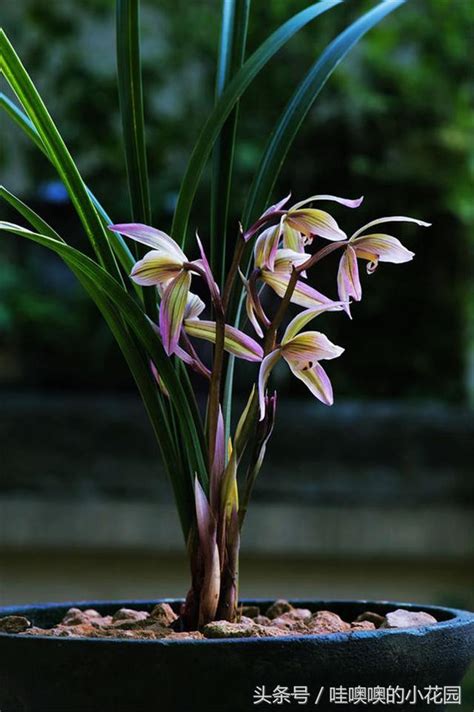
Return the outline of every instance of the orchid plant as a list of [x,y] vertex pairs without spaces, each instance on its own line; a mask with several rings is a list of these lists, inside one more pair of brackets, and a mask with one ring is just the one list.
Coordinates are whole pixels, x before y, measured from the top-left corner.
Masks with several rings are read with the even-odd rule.
[[[414,256],[397,238],[379,231],[384,223],[402,221],[428,225],[420,220],[398,216],[375,219],[348,237],[331,214],[318,205],[331,202],[356,210],[363,200],[320,194],[289,206],[291,195],[266,208],[280,168],[303,120],[330,74],[360,38],[404,0],[383,0],[334,39],[303,78],[279,120],[265,148],[237,229],[231,234],[227,228],[239,98],[272,56],[306,24],[339,4],[341,0],[320,0],[291,17],[246,59],[246,39],[250,0],[224,0],[215,103],[192,152],[182,183],[169,233],[153,227],[147,173],[140,59],[139,0],[117,0],[117,47],[119,96],[133,222],[114,223],[84,181],[44,103],[4,32],[0,31],[0,69],[21,106],[2,94],[0,104],[58,171],[94,251],[93,258],[72,247],[56,230],[3,186],[0,194],[30,227],[1,221],[0,230],[32,240],[54,251],[67,264],[103,314],[130,368],[149,416],[172,485],[191,566],[191,587],[182,610],[183,623],[190,629],[218,618],[234,620],[238,609],[238,565],[240,534],[256,478],[260,470],[275,421],[277,394],[269,386],[272,370],[281,359],[318,400],[329,406],[333,401],[332,385],[321,362],[339,357],[343,351],[322,333],[306,327],[324,312],[344,312],[351,317],[351,302],[362,299],[358,261],[366,261],[369,274],[382,262],[404,263]],[[188,236],[189,217],[203,170],[212,153],[210,257],[197,233],[195,250]],[[335,251],[340,253],[336,300],[324,295],[308,283],[312,269]],[[233,429],[233,377],[236,358],[251,362],[248,400]],[[196,400],[190,370],[207,386],[208,396],[205,408]],[[198,343],[202,340],[212,343],[212,355],[208,359]],[[266,290],[275,295],[270,309],[263,298]],[[204,302],[196,292],[206,294]]]

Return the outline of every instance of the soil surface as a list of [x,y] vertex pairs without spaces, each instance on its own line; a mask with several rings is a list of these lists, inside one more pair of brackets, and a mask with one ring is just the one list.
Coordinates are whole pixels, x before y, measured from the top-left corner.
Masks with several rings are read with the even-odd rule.
[[163,639],[169,640],[256,637],[272,637],[290,635],[309,635],[372,630],[379,628],[404,628],[437,624],[436,618],[425,612],[416,612],[399,609],[388,613],[384,616],[367,610],[353,621],[345,621],[337,614],[324,610],[313,612],[307,609],[295,608],[287,600],[279,600],[263,611],[257,606],[240,607],[237,621],[233,623],[222,620],[207,624],[199,631],[182,631],[180,618],[167,603],[158,603],[151,612],[121,608],[113,615],[103,616],[94,609],[81,610],[76,608],[69,609],[61,622],[51,628],[44,629],[32,626],[29,620],[22,616],[9,616],[0,618],[0,633],[65,637],[98,638]]

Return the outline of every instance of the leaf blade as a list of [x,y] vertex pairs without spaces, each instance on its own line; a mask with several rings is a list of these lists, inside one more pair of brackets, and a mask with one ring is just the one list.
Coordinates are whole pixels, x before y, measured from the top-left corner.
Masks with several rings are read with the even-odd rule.
[[219,132],[236,103],[246,89],[259,72],[277,51],[303,27],[317,16],[339,4],[343,0],[321,0],[298,13],[288,20],[263,43],[247,60],[229,84],[214,108],[204,126],[192,153],[182,182],[174,217],[171,232],[175,240],[184,247],[186,240],[186,231],[192,204],[203,170]]

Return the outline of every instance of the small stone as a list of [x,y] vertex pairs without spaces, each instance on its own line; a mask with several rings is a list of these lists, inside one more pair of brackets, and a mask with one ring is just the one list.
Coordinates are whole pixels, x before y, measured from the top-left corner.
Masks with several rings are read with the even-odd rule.
[[162,625],[165,626],[170,626],[178,617],[169,604],[165,603],[158,603],[153,609],[150,614],[150,617],[154,619]]
[[101,614],[97,611],[94,609],[87,609],[84,611],[84,615],[85,615],[89,618],[102,618]]
[[402,609],[399,609],[386,614],[384,623],[379,627],[392,629],[395,628],[406,628],[432,625],[437,623],[437,620],[429,613],[422,611],[410,611]]
[[98,628],[106,627],[111,625],[112,623],[112,616],[108,615],[110,616],[103,616],[105,617],[99,616],[98,618],[94,618],[90,619],[90,624],[95,627]]
[[202,631],[205,638],[232,638],[255,637],[274,637],[288,634],[288,632],[273,626],[264,626],[258,625],[252,622],[252,624],[232,623],[225,621],[218,621],[205,625]]
[[371,611],[366,611],[358,616],[354,622],[372,622],[376,628],[380,627],[385,621],[385,617],[381,615]]
[[250,637],[255,635],[255,630],[257,627],[252,621],[252,625],[245,623],[232,623],[228,621],[223,620],[219,621],[215,621],[204,626],[202,630],[204,637],[209,638],[227,638]]
[[340,632],[346,632],[351,629],[350,625],[342,620],[338,615],[329,611],[318,611],[317,613],[313,614],[311,618],[308,622],[312,634],[320,634]]
[[150,614],[144,611],[139,611],[125,608],[121,608],[113,615],[112,620],[112,624],[121,621],[141,621],[146,619],[150,617]]
[[253,619],[253,623],[264,626],[268,626],[271,625],[271,620],[267,616],[259,615]]
[[249,618],[254,619],[258,616],[260,615],[260,608],[257,606],[243,606],[241,609],[241,615]]
[[283,627],[294,629],[304,629],[304,622],[311,619],[312,613],[307,609],[294,609],[274,619],[272,622],[274,626]]
[[368,620],[364,620],[366,621],[355,621],[351,623],[351,628],[353,631],[364,630],[375,630],[376,628],[375,624]]
[[89,618],[84,612],[77,608],[70,608],[66,613],[61,622],[63,625],[72,626],[78,625],[85,624],[89,622]]
[[6,616],[0,619],[0,632],[12,633],[13,634],[17,633],[21,633],[30,628],[31,624],[27,618],[22,616],[13,615],[11,616]]
[[266,616],[271,619],[277,618],[284,614],[289,612],[293,610],[293,606],[286,600],[281,599],[276,601],[269,607],[265,613]]

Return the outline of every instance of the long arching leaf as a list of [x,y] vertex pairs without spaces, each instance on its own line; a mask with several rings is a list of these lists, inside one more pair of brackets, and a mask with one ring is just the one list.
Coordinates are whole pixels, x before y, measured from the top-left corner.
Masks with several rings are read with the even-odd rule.
[[193,472],[197,473],[204,488],[208,487],[204,440],[199,425],[195,420],[181,383],[177,376],[171,360],[169,359],[155,333],[152,324],[135,301],[107,271],[93,260],[69,245],[47,236],[10,223],[0,222],[0,231],[8,232],[27,238],[52,250],[93,282],[112,302],[120,314],[120,318],[124,318],[148,355],[154,362],[172,400],[180,422],[180,426],[186,446],[189,450],[189,457]]
[[[235,140],[236,138],[239,106],[238,101],[225,123],[215,143],[212,158],[211,203],[210,248],[211,268],[223,284],[225,277],[226,255],[226,236],[229,204],[231,188]],[[222,25],[216,83],[216,101],[218,101],[229,82],[242,65],[244,59],[250,6],[250,0],[222,0]]]
[[[251,186],[243,215],[243,223],[245,227],[264,210],[269,200],[274,185],[289,150],[306,115],[328,79],[337,66],[364,35],[387,15],[403,4],[406,0],[385,0],[358,19],[332,41],[313,65],[294,93],[282,114],[269,140]],[[235,359],[230,356],[227,370],[224,397],[224,413],[227,429],[231,419],[232,395]],[[235,325],[239,327],[244,298],[242,293],[232,305],[235,316]]]
[[[146,361],[141,354],[134,337],[129,332],[114,305],[95,283],[65,259],[66,262],[82,286],[96,304],[115,338],[125,358],[136,383],[146,409],[162,455],[164,463],[172,484],[185,540],[194,520],[192,478],[188,472],[177,468],[179,458],[166,415],[163,398],[160,394]],[[63,241],[56,231],[29,207],[2,186],[0,186],[0,197],[4,199],[32,225],[39,232],[58,241]]]
[[[146,150],[140,51],[139,14],[139,0],[117,0],[116,23],[117,69],[119,98],[129,191],[133,221],[148,224],[152,223]],[[157,314],[156,290],[143,287],[143,297],[147,314],[156,322]],[[137,257],[142,257],[147,250],[137,243],[135,247]]]
[[[2,92],[0,92],[0,108],[4,110],[14,122],[37,146],[42,152],[48,160],[51,160],[50,156],[36,129],[26,114],[10,99]],[[124,271],[129,274],[135,262],[135,260],[128,246],[122,236],[118,233],[110,233],[114,235],[111,241],[111,245]],[[109,216],[104,208],[89,188],[86,188],[90,198],[94,205],[104,226],[110,225],[114,222]],[[133,283],[136,288],[137,293],[141,294],[141,289]]]
[[403,4],[406,0],[385,0],[358,19],[329,44],[299,85],[282,114],[269,140],[249,192],[249,197],[243,213],[243,223],[245,227],[262,213],[269,199],[283,163],[300,127],[314,102],[332,73],[349,52],[365,34],[385,17]]
[[229,84],[214,108],[204,126],[192,153],[182,182],[174,217],[171,231],[175,240],[184,246],[186,239],[186,234],[191,208],[202,173],[215,141],[222,127],[235,105],[249,85],[265,65],[285,43],[303,27],[319,15],[339,4],[343,0],[322,0],[298,13],[285,23],[277,30],[252,54]]
[[99,217],[80,174],[55,124],[31,79],[7,37],[3,29],[0,29],[0,70],[23,106],[29,118],[36,129],[54,165],[66,188],[87,235],[100,261],[109,272],[121,281],[120,271],[109,243],[109,236]]

